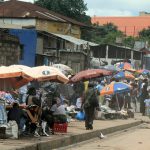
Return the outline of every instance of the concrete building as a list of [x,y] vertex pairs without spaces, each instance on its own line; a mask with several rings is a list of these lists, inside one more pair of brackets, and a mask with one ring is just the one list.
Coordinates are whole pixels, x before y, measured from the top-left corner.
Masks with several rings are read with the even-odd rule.
[[19,64],[30,66],[47,65],[51,65],[55,63],[62,63],[67,65],[74,69],[75,72],[78,72],[83,69],[88,68],[87,63],[87,50],[89,49],[88,45],[91,46],[97,46],[97,44],[90,42],[66,35],[65,35],[50,33],[43,31],[38,31],[34,29],[9,29],[9,33],[18,37],[22,46],[21,56],[22,56],[20,59]]
[[19,62],[20,56],[21,58],[20,51],[20,47],[21,49],[20,45],[21,46],[18,38],[7,33],[6,30],[0,30],[0,40],[1,38],[0,43],[0,66],[5,65],[3,66],[8,66],[14,64],[18,64]]
[[92,51],[93,61],[98,62],[93,64],[93,65],[95,64],[100,65],[106,63],[109,65],[112,65],[116,63],[117,62],[119,62],[125,60],[130,60],[133,65],[135,68],[136,69],[140,69],[142,67],[143,63],[143,52],[135,50],[136,49],[132,49],[127,47],[112,45],[108,44],[104,44],[96,47],[92,47]]
[[[62,63],[68,65],[73,68],[75,72],[88,68],[87,59],[88,61],[88,52],[89,46],[93,46],[98,44],[87,41],[80,39],[81,35],[81,28],[85,28],[88,27],[84,24],[70,18],[61,15],[40,7],[34,4],[15,0],[12,0],[4,2],[0,5],[0,24],[7,25],[7,27],[16,25],[16,29],[10,27],[9,33],[18,37],[22,45],[23,45],[22,56],[19,62],[21,64],[29,66],[44,65],[50,65],[57,62]],[[22,25],[22,29],[18,28]]]
[[81,27],[86,27],[86,25],[73,19],[67,17],[48,10],[48,9],[43,8],[31,3],[27,2],[20,1],[14,0],[9,0],[11,1],[6,1],[0,4],[0,23],[7,24],[12,24],[21,26],[26,27],[34,28],[37,30],[38,30],[55,33],[58,34],[62,34],[72,36],[78,38],[82,37],[81,36]]

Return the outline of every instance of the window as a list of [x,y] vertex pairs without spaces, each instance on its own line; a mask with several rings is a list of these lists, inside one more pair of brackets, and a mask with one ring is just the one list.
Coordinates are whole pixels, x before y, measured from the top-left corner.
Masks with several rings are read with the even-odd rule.
[[23,60],[24,58],[24,45],[21,44],[20,47],[20,58],[18,59]]

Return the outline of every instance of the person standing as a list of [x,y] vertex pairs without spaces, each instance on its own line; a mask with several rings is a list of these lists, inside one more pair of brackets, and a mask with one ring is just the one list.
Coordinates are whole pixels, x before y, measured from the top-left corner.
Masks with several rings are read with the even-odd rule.
[[145,99],[148,99],[149,98],[149,94],[147,88],[148,88],[148,84],[146,82],[143,86],[142,91],[140,103],[140,111],[144,117],[145,113],[145,102],[144,104]]
[[95,109],[99,110],[100,108],[99,109],[99,104],[97,92],[94,88],[94,84],[93,83],[89,83],[88,87],[88,91],[85,93],[83,102],[83,106],[85,114],[85,124],[86,130],[90,130],[88,129],[92,130],[93,128],[93,123],[95,111]]

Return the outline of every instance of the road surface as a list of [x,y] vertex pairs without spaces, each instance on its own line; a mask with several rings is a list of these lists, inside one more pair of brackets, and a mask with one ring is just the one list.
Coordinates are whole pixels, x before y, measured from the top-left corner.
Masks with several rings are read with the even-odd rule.
[[89,141],[83,142],[79,144],[71,146],[72,147],[65,147],[66,150],[68,149],[69,150],[150,150],[150,124],[143,124],[139,126],[138,127],[127,130],[125,130],[121,132],[117,132],[117,133],[105,136],[106,137],[102,139],[98,138],[93,139]]

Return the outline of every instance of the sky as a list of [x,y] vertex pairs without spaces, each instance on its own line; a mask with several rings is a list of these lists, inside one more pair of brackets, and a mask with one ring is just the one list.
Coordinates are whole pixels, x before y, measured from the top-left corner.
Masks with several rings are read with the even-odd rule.
[[[150,13],[150,0],[84,0],[87,5],[88,8],[87,15],[94,16],[94,15],[97,16],[138,16],[140,11],[145,11]],[[35,0],[20,0],[23,1],[32,2]]]

